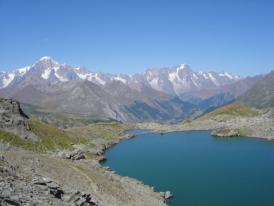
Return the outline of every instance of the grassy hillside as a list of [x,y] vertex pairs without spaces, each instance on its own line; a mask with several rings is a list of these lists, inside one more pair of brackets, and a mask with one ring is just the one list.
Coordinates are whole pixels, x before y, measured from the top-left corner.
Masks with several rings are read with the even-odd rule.
[[226,105],[208,113],[198,118],[193,121],[186,121],[181,124],[179,128],[186,130],[214,130],[214,134],[218,136],[239,136],[260,137],[270,139],[274,139],[274,108],[267,107],[263,109],[255,108],[251,106],[246,104],[242,100],[237,100],[236,102]]
[[89,147],[95,146],[94,142],[110,143],[119,139],[122,133],[127,130],[133,128],[133,125],[125,124],[114,122],[106,123],[104,122],[91,124],[87,126],[68,129],[66,130],[60,129],[44,123],[38,120],[34,119],[29,119],[28,122],[32,132],[38,136],[38,140],[36,141],[28,140],[20,138],[10,133],[0,130],[0,141],[8,142],[12,145],[24,148],[25,149],[43,153],[49,151],[53,151],[65,149],[72,149],[72,144],[83,144],[91,146]]
[[10,143],[12,145],[22,147],[22,148],[38,152],[45,152],[51,150],[66,149],[70,149],[72,144],[86,143],[88,141],[84,138],[80,138],[76,136],[72,136],[68,135],[65,131],[46,124],[34,119],[29,119],[28,122],[32,132],[38,136],[38,140],[36,141],[28,140],[17,137],[17,136],[7,132],[0,130],[0,140]]
[[94,123],[103,121],[108,122],[112,121],[113,120],[105,119],[99,119],[98,117],[91,115],[85,115],[68,113],[64,113],[56,112],[40,108],[32,105],[26,104],[21,104],[21,106],[26,114],[31,117],[38,119],[45,123],[52,125],[55,127],[63,128],[76,127],[83,126]]
[[254,86],[241,96],[235,102],[216,109],[202,116],[200,119],[210,119],[214,118],[219,117],[219,118],[225,116],[230,118],[243,117],[254,117],[259,115],[259,110],[273,108],[274,106],[274,71],[268,74],[262,79],[257,82]]
[[135,126],[132,124],[125,124],[117,122],[110,122],[108,123],[104,122],[100,122],[81,127],[70,128],[65,131],[71,136],[76,136],[80,138],[84,138],[89,140],[89,141],[98,139],[108,141],[114,140],[118,139],[121,135],[123,133],[127,130],[133,129]]
[[235,118],[236,117],[253,117],[259,114],[258,113],[255,109],[254,109],[240,102],[234,102],[236,103],[229,104],[222,107],[218,108],[213,111],[208,113],[201,117],[203,119],[207,119],[213,118],[219,116],[230,116]]

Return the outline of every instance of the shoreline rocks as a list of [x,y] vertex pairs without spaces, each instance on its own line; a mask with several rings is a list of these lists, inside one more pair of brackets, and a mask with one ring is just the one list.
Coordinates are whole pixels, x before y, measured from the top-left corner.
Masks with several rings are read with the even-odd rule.
[[125,139],[130,139],[136,137],[136,135],[134,134],[128,133],[130,134],[126,134],[125,136]]
[[235,129],[223,128],[220,128],[213,130],[211,133],[212,136],[219,137],[237,137],[241,136],[239,132],[239,130]]
[[105,155],[100,155],[102,156],[98,156],[98,162],[100,163],[106,161],[107,159]]
[[163,197],[163,199],[168,200],[172,198],[173,198],[173,194],[169,191],[164,191],[166,192],[160,192],[161,197]]
[[85,159],[86,158],[83,152],[79,150],[75,151],[62,151],[58,153],[58,156],[64,159],[77,160]]

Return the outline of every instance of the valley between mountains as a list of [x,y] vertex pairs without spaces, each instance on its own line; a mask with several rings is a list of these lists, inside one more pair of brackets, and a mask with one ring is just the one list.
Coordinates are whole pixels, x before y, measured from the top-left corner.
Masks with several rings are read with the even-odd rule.
[[222,137],[245,136],[263,138],[270,139],[270,140],[274,139],[274,73],[273,71],[266,75],[251,88],[231,103],[225,105],[207,113],[196,119],[184,121],[178,124],[170,125],[144,124],[141,124],[147,128],[161,130],[161,129],[170,131],[183,130],[214,130],[211,134]]
[[37,116],[42,112],[44,119],[53,120],[52,115],[75,114],[85,116],[88,122],[95,119],[104,120],[110,120],[138,122],[150,121],[165,122],[177,122],[186,119],[192,119],[202,114],[208,110],[212,109],[232,101],[253,86],[263,76],[241,78],[240,76],[231,74],[227,72],[194,72],[188,65],[184,64],[168,68],[154,68],[148,69],[143,73],[128,75],[121,74],[119,75],[100,72],[94,72],[82,67],[76,67],[60,63],[49,57],[43,57],[32,65],[17,69],[13,72],[4,72],[0,73],[0,95],[6,97],[15,99],[21,103],[23,109]]
[[233,137],[244,136],[274,139],[274,72],[253,77],[241,77],[224,72],[220,73],[212,72],[193,72],[188,65],[181,65],[169,68],[149,69],[142,74],[128,75],[117,75],[98,72],[91,72],[87,69],[61,64],[49,57],[43,57],[31,66],[18,69],[13,72],[1,72],[0,77],[1,93],[0,106],[0,184],[1,188],[0,203],[4,205],[107,205],[115,206],[126,205],[149,205],[156,206],[167,205],[167,200],[171,197],[169,191],[155,191],[153,187],[147,186],[140,181],[127,177],[121,177],[109,168],[100,166],[100,162],[105,160],[104,152],[108,148],[124,139],[134,138],[134,135],[125,134],[125,131],[136,129],[150,129],[163,133],[173,131],[196,130],[212,130],[212,135],[219,137]]

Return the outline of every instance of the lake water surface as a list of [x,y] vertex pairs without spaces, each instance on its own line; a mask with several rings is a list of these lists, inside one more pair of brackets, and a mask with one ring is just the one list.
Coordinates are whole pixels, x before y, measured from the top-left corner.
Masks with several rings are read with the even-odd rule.
[[[147,134],[143,134],[136,138],[123,141],[106,151],[107,160],[104,165],[109,166],[120,175],[132,177],[141,180],[146,184],[153,186],[158,191],[162,191],[171,190],[175,197],[167,203],[172,206],[274,206],[274,142],[270,141],[253,138],[213,138],[208,131],[194,131],[192,132],[175,132],[162,135],[155,133]],[[132,131],[140,134],[141,131]]]

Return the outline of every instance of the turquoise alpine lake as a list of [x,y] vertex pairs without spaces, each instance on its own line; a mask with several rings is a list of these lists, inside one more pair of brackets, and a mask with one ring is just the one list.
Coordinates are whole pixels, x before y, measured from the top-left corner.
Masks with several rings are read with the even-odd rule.
[[169,190],[174,194],[174,198],[167,202],[171,206],[274,206],[274,142],[256,138],[215,138],[211,136],[209,131],[174,132],[162,135],[157,133],[152,133],[146,134],[139,130],[135,130],[128,132],[138,134],[138,137],[129,140],[125,140],[106,151],[107,161],[102,164],[108,166],[120,175],[132,177],[142,181],[146,184],[154,187],[156,191],[164,191]]

